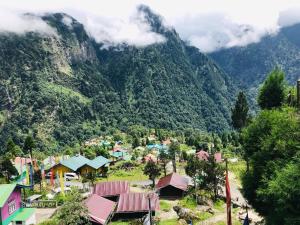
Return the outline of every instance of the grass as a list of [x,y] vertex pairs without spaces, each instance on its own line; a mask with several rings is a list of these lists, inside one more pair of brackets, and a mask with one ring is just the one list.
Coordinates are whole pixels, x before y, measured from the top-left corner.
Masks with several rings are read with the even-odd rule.
[[173,225],[177,224],[177,219],[175,218],[173,219],[169,219],[161,221],[160,221],[159,225]]
[[172,207],[171,206],[167,201],[163,200],[161,200],[160,203],[160,209],[165,212],[169,212],[170,211]]
[[203,221],[208,219],[214,216],[212,215],[214,214],[212,214],[208,212],[200,212],[196,214],[199,216],[200,221]]
[[181,200],[179,201],[179,205],[185,208],[191,209],[192,210],[196,209],[197,205],[196,200],[190,196],[187,196],[185,197]]
[[130,223],[126,221],[113,221],[115,222],[110,222],[109,225],[127,225]]
[[213,208],[219,211],[224,211],[225,207],[225,202],[221,200],[216,200],[218,201],[214,202],[214,204]]
[[110,170],[108,176],[108,178],[99,178],[98,181],[113,181],[120,180],[135,181],[139,181],[148,180],[148,178],[147,176],[143,174],[143,168],[144,167],[140,166],[135,168],[134,169],[129,171],[121,170]]
[[243,175],[246,171],[246,162],[242,160],[240,161],[239,161],[235,163],[230,163],[229,161],[228,167],[229,171],[233,172],[235,175],[239,184],[241,184],[241,180]]

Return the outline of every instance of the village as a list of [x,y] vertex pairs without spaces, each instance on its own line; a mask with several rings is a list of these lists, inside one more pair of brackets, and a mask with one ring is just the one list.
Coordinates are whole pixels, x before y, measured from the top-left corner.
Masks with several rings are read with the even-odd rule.
[[[48,156],[42,160],[34,157],[16,157],[12,162],[18,173],[13,182],[0,185],[1,225],[16,224],[39,224],[44,225],[56,223],[55,218],[64,205],[68,196],[79,194],[83,204],[86,208],[90,224],[114,225],[137,224],[151,225],[156,224],[164,225],[179,224],[225,224],[226,219],[225,170],[225,164],[229,164],[228,178],[231,189],[232,216],[233,224],[242,224],[247,211],[250,219],[254,224],[258,223],[261,219],[249,206],[240,191],[239,173],[245,169],[245,163],[237,157],[230,156],[221,150],[213,151],[214,143],[206,143],[201,150],[187,145],[179,145],[176,140],[169,138],[159,141],[154,134],[150,134],[145,145],[123,143],[123,141],[114,141],[109,137],[98,137],[85,142],[84,146],[90,149],[97,147],[107,150],[95,155],[85,152],[81,152],[71,155],[64,154]],[[200,184],[201,175],[196,173],[198,162],[204,165],[211,160],[215,169],[224,168],[215,174],[216,186],[208,188],[202,183],[203,188],[195,186]],[[170,157],[174,151],[174,158]]]

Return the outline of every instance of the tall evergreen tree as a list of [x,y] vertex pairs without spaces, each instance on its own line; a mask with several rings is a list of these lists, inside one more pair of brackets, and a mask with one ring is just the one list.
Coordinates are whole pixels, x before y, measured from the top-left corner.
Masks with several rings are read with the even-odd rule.
[[27,152],[30,156],[33,161],[33,154],[32,152],[35,147],[35,143],[33,137],[31,136],[27,136],[25,140],[24,147],[23,145],[23,150],[26,155]]
[[232,123],[233,127],[238,130],[242,129],[246,124],[247,123],[249,107],[248,106],[247,100],[245,95],[243,92],[239,92],[238,97],[236,101],[235,106],[232,110],[232,116],[231,114]]
[[176,156],[180,151],[180,146],[178,142],[176,141],[172,141],[172,142],[169,148],[169,156],[172,161],[173,168],[173,172],[177,173],[175,172],[177,172],[176,161]]
[[258,98],[258,102],[259,106],[263,109],[268,109],[280,107],[283,104],[285,95],[285,75],[283,71],[277,68],[270,73],[264,82],[263,85],[260,90]]

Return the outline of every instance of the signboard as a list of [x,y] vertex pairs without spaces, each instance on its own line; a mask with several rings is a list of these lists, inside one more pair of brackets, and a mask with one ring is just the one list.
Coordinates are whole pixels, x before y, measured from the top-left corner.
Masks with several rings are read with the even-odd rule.
[[38,201],[34,201],[30,203],[29,202],[25,202],[23,203],[26,208],[56,208],[57,206],[57,202],[54,200],[36,200]]

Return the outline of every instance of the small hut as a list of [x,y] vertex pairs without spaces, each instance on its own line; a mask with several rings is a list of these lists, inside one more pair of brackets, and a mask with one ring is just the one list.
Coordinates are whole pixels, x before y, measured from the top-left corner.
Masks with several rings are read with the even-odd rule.
[[161,198],[173,198],[171,199],[181,198],[187,190],[188,186],[188,179],[176,173],[172,173],[164,177],[160,178],[156,186],[156,188]]

